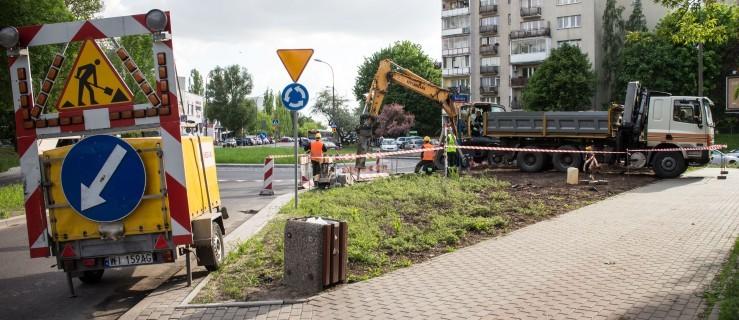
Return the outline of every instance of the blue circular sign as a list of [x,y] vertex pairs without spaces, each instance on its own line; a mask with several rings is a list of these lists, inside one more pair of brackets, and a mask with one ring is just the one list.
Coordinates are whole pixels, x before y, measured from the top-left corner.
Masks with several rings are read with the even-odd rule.
[[143,162],[137,151],[124,140],[109,135],[96,135],[85,138],[72,147],[64,158],[61,169],[61,181],[63,193],[71,207],[83,216],[95,222],[111,222],[121,220],[130,214],[139,204],[144,194],[146,183],[146,174]]
[[298,83],[293,83],[288,85],[283,89],[282,94],[282,101],[284,106],[289,110],[294,111],[298,111],[306,107],[309,100],[309,96],[308,91],[304,86]]

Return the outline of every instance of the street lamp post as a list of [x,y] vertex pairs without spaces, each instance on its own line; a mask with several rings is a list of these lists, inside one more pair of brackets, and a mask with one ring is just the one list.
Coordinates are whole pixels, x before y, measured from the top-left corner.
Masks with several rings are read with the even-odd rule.
[[314,59],[314,61],[328,65],[331,71],[332,77],[332,111],[336,111],[334,109],[336,108],[335,101],[335,82],[334,71],[332,67],[329,63],[319,59]]

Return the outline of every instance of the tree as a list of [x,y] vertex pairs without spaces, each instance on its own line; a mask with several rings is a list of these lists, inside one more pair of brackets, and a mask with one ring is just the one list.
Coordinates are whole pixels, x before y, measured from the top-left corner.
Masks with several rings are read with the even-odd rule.
[[308,136],[310,131],[320,130],[324,130],[325,128],[324,126],[313,119],[309,117],[300,115],[298,120],[299,126],[299,136]]
[[625,30],[631,32],[647,32],[648,30],[646,19],[643,13],[641,0],[634,0],[633,5],[633,10],[628,20],[625,25]]
[[65,5],[70,12],[74,15],[76,19],[85,19],[85,20],[93,18],[94,15],[102,10],[103,4],[101,0],[64,0]]
[[377,119],[380,125],[375,132],[375,136],[396,137],[406,135],[415,122],[415,116],[405,111],[403,106],[399,104],[391,104],[389,105],[385,105]]
[[[694,1],[678,7],[678,9],[664,17],[661,21],[662,28],[658,33],[662,36],[668,37],[674,42],[688,45],[703,44],[712,44],[721,45],[726,43],[731,40],[736,39],[739,34],[739,6],[733,5],[729,5],[713,1],[706,1],[702,4]],[[672,5],[672,2],[665,0],[657,0],[664,3]]]
[[253,101],[246,99],[247,95],[250,94],[253,86],[252,79],[246,68],[236,65],[231,65],[224,68],[218,66],[210,72],[210,81],[206,89],[208,100],[208,107],[206,110],[206,117],[211,121],[216,120],[220,121],[221,125],[232,132],[240,134],[244,127],[253,127],[256,122],[256,107]]
[[613,100],[615,82],[618,63],[623,45],[624,37],[624,23],[622,19],[622,13],[624,8],[616,5],[616,0],[607,0],[606,7],[603,16],[603,40],[602,44],[603,52],[603,60],[602,64],[603,70],[603,81],[610,95],[610,100]]
[[591,70],[591,64],[586,54],[580,51],[578,47],[565,44],[559,48],[552,50],[550,57],[545,60],[533,75],[523,93],[523,101],[525,110],[540,111],[570,111],[583,110],[589,107],[591,98],[594,92],[595,75]]
[[274,104],[274,108],[272,112],[272,119],[275,119],[279,121],[279,123],[275,131],[275,135],[282,136],[293,136],[293,128],[292,119],[290,111],[286,109],[282,103],[281,96],[281,92],[277,92],[272,94],[271,100]]
[[[355,97],[360,103],[364,103],[364,95],[368,91],[376,73],[380,61],[384,59],[391,59],[402,67],[406,68],[433,83],[441,83],[441,71],[435,67],[434,62],[428,55],[424,53],[420,45],[407,41],[401,41],[380,50],[365,58],[363,64],[360,66],[353,91]],[[397,103],[405,106],[405,110],[414,115],[416,120],[415,128],[423,135],[432,135],[439,132],[441,110],[439,106],[420,95],[403,88],[398,85],[391,85],[384,99],[383,104]]]
[[268,88],[264,91],[263,108],[264,112],[269,115],[272,115],[274,107],[274,96],[272,90]]
[[204,92],[204,81],[202,76],[198,70],[196,69],[192,69],[190,73],[190,78],[191,82],[188,91],[195,94],[203,96]]
[[348,106],[345,104],[349,101],[340,95],[336,95],[335,100],[335,105],[332,105],[332,94],[330,89],[325,89],[320,91],[313,107],[313,113],[320,114],[326,117],[328,121],[336,125],[336,132],[341,141],[345,141],[349,136],[351,132],[355,130],[359,123],[359,117],[349,110]]
[[[121,37],[119,44],[126,50],[142,72],[151,86],[156,86],[154,67],[154,62],[152,44],[152,40],[150,35],[136,35]],[[124,76],[124,81],[134,94],[134,103],[148,103],[148,99],[138,87],[138,84],[126,69],[120,59],[114,57],[114,50],[117,49],[111,46],[108,51],[107,55],[114,58],[110,59],[120,75]],[[68,71],[63,69],[59,75],[66,76]],[[76,54],[77,50],[68,50],[68,54],[70,51]],[[56,94],[60,94],[60,92],[55,92],[52,97]],[[51,101],[57,101],[53,97]]]

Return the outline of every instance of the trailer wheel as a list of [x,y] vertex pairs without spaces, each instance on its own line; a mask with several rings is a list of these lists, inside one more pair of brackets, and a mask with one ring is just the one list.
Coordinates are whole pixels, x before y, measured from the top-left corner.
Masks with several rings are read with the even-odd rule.
[[212,252],[208,253],[212,255],[212,264],[206,264],[205,266],[208,271],[215,271],[219,268],[223,261],[225,254],[225,248],[223,242],[223,236],[221,230],[219,226],[215,221],[212,224],[213,232],[210,248],[203,248]]
[[545,154],[541,153],[531,152],[519,152],[517,156],[517,163],[520,170],[524,172],[538,172],[542,170],[545,166],[546,158]]
[[662,178],[674,178],[680,176],[686,170],[687,166],[685,161],[681,153],[677,152],[658,152],[655,156],[653,164],[653,169],[657,177]]
[[[552,163],[555,169],[561,172],[567,172],[567,169],[571,167],[580,168],[582,161],[582,156],[578,153],[554,153],[552,157]],[[563,146],[557,149],[560,150],[571,150],[576,151],[577,149],[571,146]]]
[[84,271],[82,275],[78,277],[83,283],[90,284],[97,283],[101,281],[104,272],[104,268],[99,270],[92,270]]

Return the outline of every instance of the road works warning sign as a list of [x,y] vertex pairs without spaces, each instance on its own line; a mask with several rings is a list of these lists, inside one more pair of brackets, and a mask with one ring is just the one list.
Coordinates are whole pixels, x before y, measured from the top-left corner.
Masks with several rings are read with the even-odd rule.
[[82,45],[76,60],[69,73],[61,95],[56,105],[57,109],[80,107],[86,107],[132,102],[132,94],[103,52],[94,40],[86,40]]

